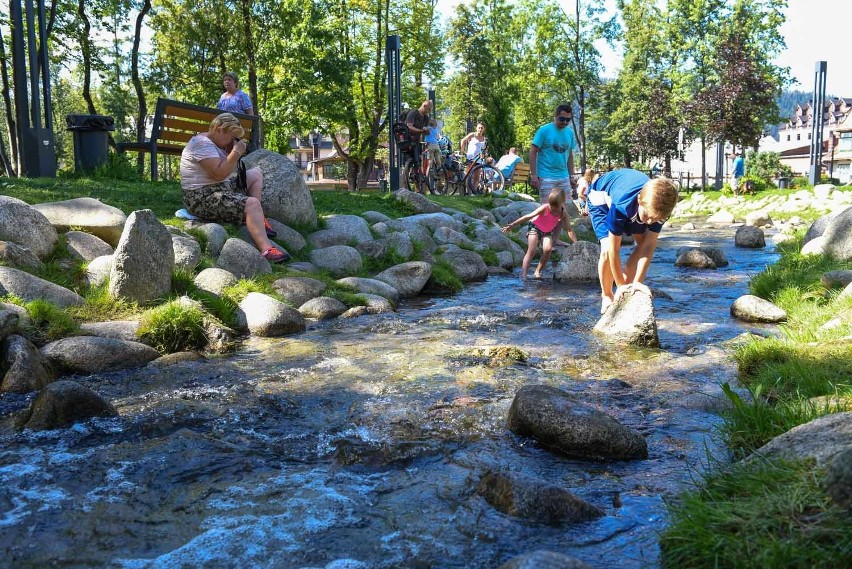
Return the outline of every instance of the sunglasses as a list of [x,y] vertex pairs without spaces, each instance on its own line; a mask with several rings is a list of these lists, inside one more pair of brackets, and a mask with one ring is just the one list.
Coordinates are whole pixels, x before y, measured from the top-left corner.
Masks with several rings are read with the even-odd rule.
[[558,122],[562,122],[566,123],[571,121],[573,117],[569,117],[559,116],[560,117],[556,117],[556,119]]

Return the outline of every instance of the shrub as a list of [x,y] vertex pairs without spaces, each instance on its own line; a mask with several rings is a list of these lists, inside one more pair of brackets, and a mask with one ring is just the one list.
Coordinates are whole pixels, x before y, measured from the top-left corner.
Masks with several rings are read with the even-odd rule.
[[207,345],[207,337],[205,332],[204,323],[205,314],[200,308],[175,300],[154,308],[143,314],[137,335],[162,353],[171,353],[175,352],[202,349]]
[[23,304],[30,318],[30,326],[25,332],[33,342],[38,344],[53,341],[74,334],[79,328],[78,323],[64,310],[45,300],[37,300]]
[[432,273],[428,287],[434,289],[443,290],[454,293],[463,290],[463,284],[461,280],[450,265],[446,261],[441,261],[432,267]]
[[771,185],[777,177],[792,177],[793,173],[792,169],[788,166],[781,163],[779,154],[774,152],[757,152],[749,151],[745,162],[747,178],[763,180],[767,184]]

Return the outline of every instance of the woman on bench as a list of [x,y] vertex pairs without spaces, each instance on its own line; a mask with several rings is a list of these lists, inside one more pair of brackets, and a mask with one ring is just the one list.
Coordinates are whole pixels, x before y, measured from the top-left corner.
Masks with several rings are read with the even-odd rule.
[[208,132],[195,135],[185,147],[181,155],[180,171],[184,205],[190,213],[206,220],[237,224],[245,223],[252,238],[265,259],[275,263],[282,263],[289,260],[289,255],[272,244],[268,239],[276,235],[264,215],[261,204],[263,176],[259,168],[247,170],[244,185],[235,171],[242,157],[246,152],[246,142],[240,138],[244,135],[244,130],[238,119],[229,113],[222,113],[211,121]]

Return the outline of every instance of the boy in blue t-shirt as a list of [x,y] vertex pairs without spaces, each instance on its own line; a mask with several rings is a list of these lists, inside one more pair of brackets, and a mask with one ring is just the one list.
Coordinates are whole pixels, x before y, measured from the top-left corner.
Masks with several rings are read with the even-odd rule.
[[[624,287],[641,284],[647,272],[654,253],[662,226],[671,214],[677,202],[678,192],[672,181],[665,178],[651,179],[640,171],[625,168],[606,173],[592,183],[588,193],[589,213],[595,233],[601,244],[601,252],[598,269],[602,298],[601,313],[604,313]],[[625,270],[622,269],[620,254],[622,236],[626,233],[633,235],[637,244],[628,259]],[[613,295],[613,283],[618,288]]]

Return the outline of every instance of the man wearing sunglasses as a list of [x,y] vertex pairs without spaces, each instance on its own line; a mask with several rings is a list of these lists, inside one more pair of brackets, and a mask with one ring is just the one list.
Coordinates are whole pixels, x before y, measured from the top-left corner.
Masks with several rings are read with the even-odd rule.
[[568,104],[561,104],[556,108],[553,122],[544,125],[538,129],[534,136],[529,154],[530,164],[530,184],[539,191],[540,203],[546,203],[550,191],[555,188],[562,189],[570,200],[572,187],[571,174],[573,170],[573,151],[577,149],[576,139],[572,129],[568,128],[573,116],[572,107]]
[[[601,248],[598,269],[602,297],[601,310],[602,315],[627,286],[640,286],[645,277],[654,253],[662,226],[671,214],[677,202],[678,192],[673,182],[666,178],[651,179],[644,173],[628,168],[624,168],[603,174],[592,183],[588,193],[589,215]],[[620,254],[622,236],[626,233],[633,234],[636,244],[623,269]],[[618,289],[613,293],[614,283]]]

